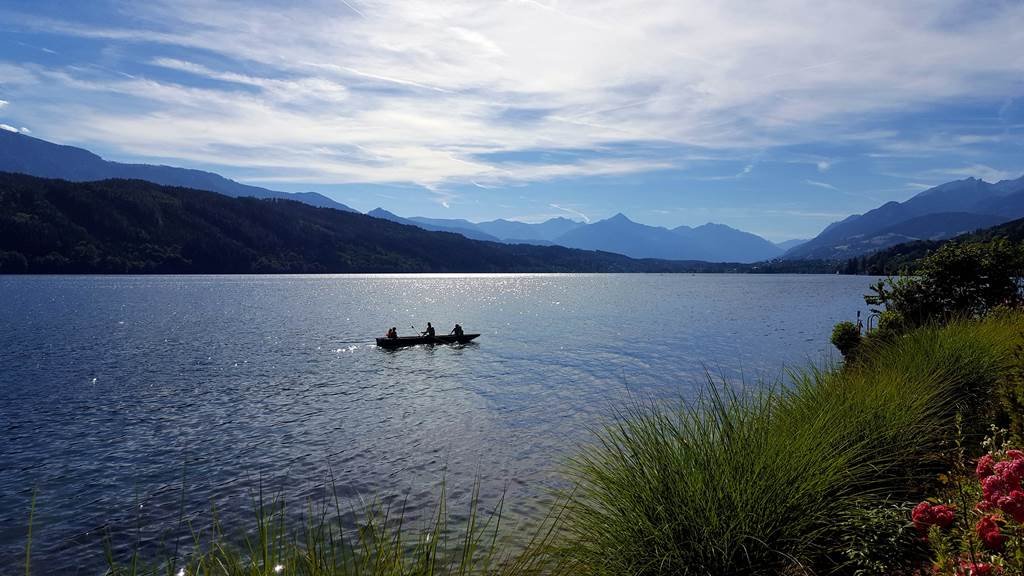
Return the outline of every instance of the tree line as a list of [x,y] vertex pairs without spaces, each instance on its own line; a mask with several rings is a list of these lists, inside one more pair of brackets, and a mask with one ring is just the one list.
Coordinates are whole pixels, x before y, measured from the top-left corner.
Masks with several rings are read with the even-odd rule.
[[93,182],[71,182],[0,172],[0,273],[138,273],[356,273],[433,272],[716,272],[739,271],[737,265],[657,260],[637,260],[611,253],[529,245],[512,245],[471,240],[457,234],[429,231],[359,214],[312,206],[289,200],[235,198],[211,192],[158,185],[140,180],[108,180]]

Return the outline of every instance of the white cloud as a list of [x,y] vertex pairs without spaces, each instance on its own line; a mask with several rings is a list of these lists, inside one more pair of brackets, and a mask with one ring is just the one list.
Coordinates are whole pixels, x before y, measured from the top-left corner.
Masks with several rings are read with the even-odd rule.
[[549,206],[563,212],[568,213],[581,219],[588,224],[591,222],[590,218],[585,214],[575,209],[557,204],[551,203]]
[[736,173],[731,175],[698,177],[694,179],[708,181],[715,181],[732,180],[742,178],[752,172],[754,168],[754,164],[748,164],[743,167],[743,169]]
[[969,134],[957,135],[955,139],[957,143],[968,144],[998,143],[1006,139],[1003,135],[989,135]]
[[2,108],[8,105],[9,103],[8,101],[4,100],[0,100],[0,108]]
[[829,190],[838,191],[838,188],[831,184],[824,182],[807,179],[805,183],[812,186],[828,189]]
[[908,189],[919,190],[925,190],[931,188],[935,186],[934,184],[928,184],[917,182],[907,182],[904,187]]
[[1020,174],[998,169],[982,164],[973,164],[969,166],[958,168],[951,168],[936,170],[935,173],[964,178],[972,177],[979,178],[988,182],[996,182],[1002,180],[1017,178]]
[[[827,141],[846,142],[880,139],[872,120],[969,97],[1009,98],[1017,93],[1024,50],[1024,4],[994,4],[983,9],[968,0],[857,2],[786,0],[768,3],[655,0],[563,0],[551,6],[530,0],[498,2],[410,0],[323,1],[289,7],[191,0],[148,3],[138,22],[160,22],[158,29],[103,28],[35,18],[17,19],[24,25],[55,33],[148,45],[144,62],[159,69],[132,79],[99,70],[0,66],[0,78],[18,78],[4,87],[24,101],[45,93],[49,99],[24,121],[49,123],[53,137],[164,158],[244,167],[255,177],[301,182],[415,182],[435,191],[455,182],[485,186],[593,174],[618,174],[685,166],[685,159],[641,160],[637,144],[715,152],[754,152],[780,146]],[[597,150],[601,153],[573,161],[493,161],[493,153],[554,149]],[[921,143],[897,141],[891,132],[886,154],[922,154]],[[967,134],[949,146],[982,143],[987,136]],[[815,159],[819,173],[830,170],[831,159]],[[739,173],[717,179],[741,178],[754,168],[750,163]]]
[[0,129],[5,130],[11,132],[17,133],[19,132],[18,128],[15,127],[7,124],[1,123],[0,124]]

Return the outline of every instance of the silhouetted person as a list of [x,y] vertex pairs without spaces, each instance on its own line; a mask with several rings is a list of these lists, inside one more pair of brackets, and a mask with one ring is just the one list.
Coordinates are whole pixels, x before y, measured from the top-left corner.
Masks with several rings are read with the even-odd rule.
[[454,327],[450,333],[458,337],[462,337],[464,333],[463,329],[460,324],[456,323]]
[[435,336],[435,330],[432,326],[430,322],[429,323],[428,321],[426,330],[421,334],[432,338]]
[[398,337],[396,327],[392,327],[388,330],[386,338],[395,339]]

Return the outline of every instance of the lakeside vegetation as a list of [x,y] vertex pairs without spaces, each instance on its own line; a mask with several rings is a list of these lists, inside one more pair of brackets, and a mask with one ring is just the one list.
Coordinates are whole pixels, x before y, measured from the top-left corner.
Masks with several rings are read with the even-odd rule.
[[908,574],[927,566],[928,558],[917,534],[909,528],[909,509],[937,485],[938,474],[950,469],[949,452],[958,442],[977,448],[991,422],[1015,419],[1021,407],[996,401],[1020,369],[1020,349],[1024,344],[1024,316],[1016,311],[981,320],[963,320],[917,328],[896,337],[871,338],[862,343],[856,361],[828,372],[810,369],[795,372],[793,386],[750,392],[712,385],[700,401],[673,411],[657,407],[635,410],[602,434],[600,443],[577,459],[580,485],[566,515],[571,536],[564,552],[578,563],[582,574]]
[[938,573],[946,575],[1019,574],[1024,568],[1024,453],[1016,452],[1024,438],[1024,321],[1019,280],[1021,247],[1002,240],[979,244],[948,244],[921,263],[919,275],[880,282],[867,298],[890,317],[873,333],[844,342],[845,363],[824,369],[795,369],[790,383],[748,388],[711,380],[700,398],[678,406],[638,403],[627,408],[570,462],[567,479],[574,488],[561,494],[526,540],[514,538],[501,523],[501,503],[482,503],[474,496],[466,523],[451,524],[443,493],[431,522],[419,527],[403,521],[401,512],[373,507],[357,516],[334,517],[310,508],[299,526],[290,525],[282,504],[258,505],[255,524],[198,531],[187,555],[109,555],[111,574],[306,574],[310,576],[364,574],[580,574],[909,575]]

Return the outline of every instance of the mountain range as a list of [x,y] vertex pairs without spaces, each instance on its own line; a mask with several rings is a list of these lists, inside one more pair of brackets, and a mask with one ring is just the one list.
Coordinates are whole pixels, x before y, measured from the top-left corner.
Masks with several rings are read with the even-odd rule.
[[[557,245],[571,248],[598,249],[639,258],[741,262],[753,262],[781,255],[783,250],[760,237],[721,225],[708,224],[694,228],[680,227],[671,230],[634,223],[621,215],[589,225],[564,218],[554,218],[535,224],[500,219],[476,223],[460,219],[404,218],[378,207],[367,215],[432,231],[452,232],[474,240],[547,246]],[[85,149],[56,144],[21,134],[0,130],[0,171],[23,173],[35,176],[81,182],[116,178],[144,180],[158,184],[212,191],[234,197],[274,198],[296,200],[310,205],[348,211],[354,210],[325,196],[315,193],[288,193],[242,184],[211,172],[160,165],[119,163],[106,160]]]
[[871,254],[849,259],[837,269],[848,274],[893,275],[915,270],[923,258],[947,243],[965,243],[986,242],[1000,237],[1013,242],[1021,242],[1024,238],[1024,217],[991,227],[945,240],[920,240],[899,244]]
[[587,224],[560,217],[534,224],[499,219],[485,222],[475,223],[462,219],[435,219],[419,217],[402,218],[378,207],[367,215],[418,226],[428,230],[460,233],[471,238],[517,244],[557,245],[565,247],[612,252],[638,258],[748,263],[774,258],[783,254],[784,249],[758,236],[723,225],[710,223],[696,227],[681,226],[671,229],[641,224],[633,221],[621,213],[607,219]]
[[816,237],[787,251],[784,257],[788,259],[817,259],[840,260],[872,253],[905,242],[919,240],[942,240],[1024,217],[1024,177],[1013,180],[1005,180],[992,184],[976,178],[969,178],[946,183],[926,190],[903,202],[889,202],[864,214],[854,215],[828,226]]
[[573,229],[554,240],[558,244],[570,247],[611,251],[638,258],[689,259],[723,262],[738,262],[747,263],[770,259],[783,253],[782,249],[758,236],[723,225],[709,223],[695,228],[680,226],[672,229],[638,224],[620,213],[610,218]]
[[464,221],[468,226],[461,226],[455,225],[451,226],[442,224],[438,225],[423,223],[400,217],[379,207],[367,213],[368,216],[383,219],[410,226],[414,226],[429,231],[437,231],[455,233],[471,239],[484,241],[501,242],[499,238],[474,229],[471,223]]
[[0,273],[339,273],[362,272],[711,272],[738,271],[738,266],[700,262],[638,260],[606,252],[471,240],[459,234],[429,231],[358,213],[317,207],[281,199],[233,198],[219,193],[124,179],[76,182],[0,172]]
[[414,217],[410,219],[418,223],[425,224],[445,225],[445,222],[463,222],[485,234],[499,238],[511,244],[539,244],[543,245],[553,243],[565,233],[582,227],[583,223],[565,218],[552,218],[539,223],[531,223],[500,219],[474,223],[466,220],[445,220],[433,218]]
[[[888,202],[877,208],[828,225],[818,236],[809,240],[791,240],[776,245],[756,235],[719,224],[710,223],[695,227],[681,226],[672,229],[636,223],[622,214],[590,224],[563,218],[553,218],[541,223],[527,223],[500,219],[476,223],[465,220],[398,216],[381,208],[369,212],[369,216],[432,231],[456,233],[472,240],[513,244],[528,244],[605,251],[637,258],[748,263],[774,259],[843,261],[914,240],[941,240],[1024,217],[1024,177],[992,183],[974,178],[953,181],[924,191],[904,202]],[[159,165],[110,162],[87,150],[57,144],[0,129],[0,170],[79,182],[116,178],[142,180],[164,185],[206,190],[228,196],[295,200],[313,206],[355,212],[347,206],[318,193],[288,193],[242,184],[211,172]]]
[[58,178],[71,181],[91,181],[116,178],[144,180],[162,185],[187,187],[215,192],[234,197],[276,198],[296,200],[314,206],[332,208],[345,211],[354,211],[350,207],[315,192],[288,193],[242,184],[211,172],[160,165],[119,163],[105,160],[99,156],[85,149],[53,143],[25,135],[0,129],[0,171],[22,173],[45,178]]

